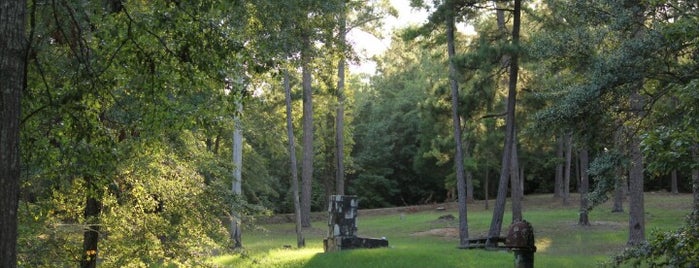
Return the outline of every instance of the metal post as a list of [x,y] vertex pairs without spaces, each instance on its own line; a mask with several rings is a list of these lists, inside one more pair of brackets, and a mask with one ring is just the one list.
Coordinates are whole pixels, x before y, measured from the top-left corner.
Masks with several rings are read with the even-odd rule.
[[536,250],[533,228],[529,222],[524,220],[520,221],[515,221],[510,227],[504,244],[514,252],[514,268],[534,268],[534,253]]

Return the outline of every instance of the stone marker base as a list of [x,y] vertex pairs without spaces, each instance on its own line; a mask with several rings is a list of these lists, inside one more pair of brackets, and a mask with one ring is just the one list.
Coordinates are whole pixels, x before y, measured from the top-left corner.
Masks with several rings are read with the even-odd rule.
[[384,239],[367,238],[357,237],[335,237],[333,238],[325,238],[323,242],[325,252],[330,252],[350,249],[367,248],[373,248],[388,247],[388,240]]

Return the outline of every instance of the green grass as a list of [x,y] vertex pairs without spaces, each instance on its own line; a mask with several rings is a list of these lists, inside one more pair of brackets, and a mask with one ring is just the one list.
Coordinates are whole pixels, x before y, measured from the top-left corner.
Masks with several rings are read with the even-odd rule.
[[[416,213],[363,216],[360,211],[357,225],[359,235],[363,237],[386,237],[390,244],[390,248],[350,250],[333,253],[323,253],[322,242],[326,229],[324,221],[313,222],[313,227],[305,229],[306,247],[302,249],[286,249],[283,245],[296,245],[296,239],[293,224],[273,224],[261,226],[266,230],[245,232],[243,238],[244,249],[235,254],[216,257],[211,260],[215,265],[223,267],[507,267],[513,266],[513,254],[506,251],[466,250],[458,249],[458,236],[415,235],[415,233],[444,228],[456,227],[457,221],[437,221],[438,216],[449,214],[459,216],[455,208],[444,211],[425,211]],[[537,248],[535,259],[535,267],[595,267],[623,249],[628,236],[628,213],[611,213],[609,204],[604,204],[590,213],[591,226],[583,227],[577,225],[578,213],[578,199],[572,199],[569,206],[563,206],[549,195],[525,196],[524,217],[534,226]],[[663,193],[646,193],[646,229],[647,235],[652,229],[669,230],[677,228],[684,222],[684,217],[690,210],[692,202],[691,195],[671,195]],[[486,235],[493,210],[484,210],[482,200],[469,205],[469,233],[472,238]],[[508,207],[504,222],[510,222],[510,211]],[[507,227],[507,223],[503,227],[502,235],[506,235]]]

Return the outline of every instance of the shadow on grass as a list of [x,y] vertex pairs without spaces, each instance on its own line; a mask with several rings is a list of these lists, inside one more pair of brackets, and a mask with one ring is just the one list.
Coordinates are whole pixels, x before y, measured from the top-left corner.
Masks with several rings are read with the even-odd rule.
[[302,267],[314,268],[315,267],[354,267],[505,267],[513,265],[513,261],[511,253],[501,251],[467,250],[458,249],[452,245],[435,244],[423,243],[416,246],[410,245],[403,246],[399,245],[391,248],[371,249],[360,249],[329,253],[320,253],[315,255],[305,263]]

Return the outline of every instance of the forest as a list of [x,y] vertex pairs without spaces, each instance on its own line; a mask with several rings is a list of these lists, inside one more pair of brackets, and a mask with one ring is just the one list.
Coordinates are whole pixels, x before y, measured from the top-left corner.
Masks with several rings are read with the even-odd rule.
[[[489,237],[500,237],[506,202],[512,202],[512,220],[522,219],[521,197],[532,194],[550,194],[555,202],[579,208],[579,224],[589,224],[588,213],[604,202],[612,202],[616,210],[628,201],[628,246],[642,248],[624,256],[643,259],[645,248],[679,264],[699,264],[699,13],[697,1],[673,0],[409,0],[411,8],[429,13],[428,20],[387,31],[383,21],[399,13],[389,0],[154,0],[0,0],[0,267],[41,267],[206,266],[208,258],[245,246],[244,231],[257,228],[256,220],[276,214],[294,214],[299,248],[303,246],[303,228],[311,227],[311,212],[326,211],[330,195],[357,195],[361,209],[457,202],[461,247],[469,243],[467,203],[477,200],[493,201]],[[665,234],[689,246],[691,250],[672,252],[666,240],[645,235],[644,192],[692,193],[694,204],[680,230]],[[353,30],[392,40],[384,52],[367,59],[346,35]],[[371,61],[377,64],[374,73],[353,73],[349,67]],[[581,195],[579,204],[570,202],[571,192]]]

